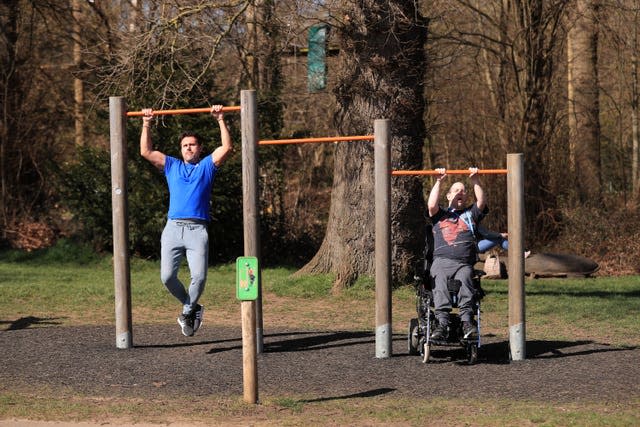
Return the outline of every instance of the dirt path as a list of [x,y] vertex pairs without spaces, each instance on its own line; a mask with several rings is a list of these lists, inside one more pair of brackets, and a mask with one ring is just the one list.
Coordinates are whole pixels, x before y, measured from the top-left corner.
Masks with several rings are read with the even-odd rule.
[[[393,394],[407,396],[509,398],[548,401],[601,401],[622,402],[640,397],[640,348],[619,348],[588,341],[564,342],[527,341],[527,360],[509,364],[506,341],[490,337],[480,350],[478,364],[469,367],[455,358],[465,356],[453,350],[433,352],[434,362],[424,365],[417,356],[408,356],[405,336],[397,333],[393,340],[393,358],[375,359],[375,336],[371,332],[278,330],[265,332],[265,352],[258,357],[260,395],[305,395],[312,401]],[[242,345],[240,329],[204,327],[195,338],[183,337],[172,324],[134,327],[134,348],[129,350],[116,349],[114,327],[103,326],[34,328],[0,332],[0,345],[3,355],[3,368],[0,374],[0,391],[42,387],[68,389],[84,394],[100,396],[168,396],[189,393],[196,396],[242,394]]]

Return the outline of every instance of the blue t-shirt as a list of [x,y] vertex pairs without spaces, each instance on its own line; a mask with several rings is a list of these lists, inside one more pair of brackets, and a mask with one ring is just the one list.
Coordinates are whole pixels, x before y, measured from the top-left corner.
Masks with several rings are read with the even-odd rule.
[[209,207],[211,199],[211,192],[215,175],[218,169],[213,161],[212,156],[208,155],[195,164],[191,164],[170,156],[166,156],[165,161],[164,171],[169,189],[170,199],[168,215],[168,219],[196,219],[209,221]]
[[431,218],[433,225],[434,247],[433,257],[441,257],[456,260],[470,264],[474,264],[477,256],[477,247],[475,235],[478,223],[486,214],[488,210],[486,207],[482,212],[475,203],[472,206],[458,211],[451,209],[446,210],[442,208]]

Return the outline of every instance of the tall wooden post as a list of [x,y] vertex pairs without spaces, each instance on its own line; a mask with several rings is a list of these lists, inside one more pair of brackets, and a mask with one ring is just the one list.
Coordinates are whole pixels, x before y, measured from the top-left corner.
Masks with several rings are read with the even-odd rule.
[[128,197],[126,134],[126,103],[123,97],[109,97],[110,125],[111,172],[112,192],[113,251],[115,298],[116,347],[124,349],[132,347],[132,322],[131,301],[130,266],[128,248]]
[[374,155],[375,187],[375,255],[376,269],[375,273],[376,289],[376,357],[381,358],[392,357],[392,317],[391,294],[391,225],[390,221],[391,191],[390,133],[389,120],[381,119],[374,122]]
[[[258,163],[257,156],[258,138],[257,107],[256,94],[255,90],[242,90],[241,95],[242,162],[243,196],[244,252],[246,256],[253,256],[260,260],[260,239],[258,193]],[[243,367],[244,401],[250,403],[258,403],[258,390],[257,359],[258,347],[262,348],[262,316],[261,301],[262,295],[260,262],[258,272],[258,300],[241,301],[241,309],[243,333]]]
[[508,257],[508,306],[510,354],[511,360],[517,361],[525,359],[526,351],[525,345],[526,339],[524,265],[524,169],[523,153],[507,154],[507,171],[508,223],[509,246]]

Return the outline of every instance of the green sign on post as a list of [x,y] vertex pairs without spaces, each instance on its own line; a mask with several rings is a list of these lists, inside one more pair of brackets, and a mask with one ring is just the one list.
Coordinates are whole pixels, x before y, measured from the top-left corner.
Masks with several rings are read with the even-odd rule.
[[238,257],[236,261],[236,295],[238,300],[245,301],[256,300],[258,297],[258,259],[255,257]]

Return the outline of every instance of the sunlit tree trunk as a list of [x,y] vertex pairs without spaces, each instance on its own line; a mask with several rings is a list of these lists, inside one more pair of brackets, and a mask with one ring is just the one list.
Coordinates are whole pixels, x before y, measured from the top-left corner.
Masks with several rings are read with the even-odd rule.
[[514,0],[512,4],[513,18],[516,34],[515,43],[514,68],[520,70],[517,75],[518,99],[521,106],[519,125],[516,138],[512,141],[511,152],[523,152],[525,156],[525,209],[527,216],[527,233],[531,235],[541,235],[556,229],[558,196],[551,184],[552,171],[548,168],[553,131],[558,125],[558,113],[554,99],[554,78],[561,39],[565,35],[560,32],[560,25],[565,12],[565,3],[556,3],[551,8],[544,0]]
[[601,181],[599,108],[599,92],[597,62],[598,28],[597,23],[597,12],[598,6],[596,0],[575,0],[574,5],[570,9],[570,21],[571,25],[568,35],[568,91],[570,150],[576,182],[577,194],[582,203],[600,203]]
[[[425,134],[423,121],[424,105],[423,82],[425,65],[424,46],[427,28],[416,11],[414,2],[402,0],[367,0],[348,3],[339,15],[344,21],[338,29],[342,69],[335,92],[339,106],[336,118],[336,127],[342,135],[372,134],[374,119],[391,119],[393,169],[420,169],[422,165],[422,150]],[[374,179],[373,146],[371,142],[339,143],[336,148],[333,184],[330,210],[325,238],[314,258],[303,268],[303,272],[335,272],[334,292],[352,284],[361,274],[374,275]],[[392,240],[393,278],[400,281],[409,279],[413,263],[420,254],[423,246],[425,214],[421,182],[415,179],[404,178],[392,180]]]
[[[75,143],[78,147],[84,144],[84,85],[82,79],[76,75],[74,78],[74,110],[75,132]],[[73,59],[74,69],[76,73],[82,68],[82,8],[82,0],[72,0],[73,26]]]
[[640,201],[640,183],[639,160],[639,152],[638,117],[639,101],[640,95],[638,91],[638,9],[635,10],[633,23],[637,24],[633,26],[632,47],[632,86],[631,103],[632,125],[632,193],[633,197],[636,201]]

